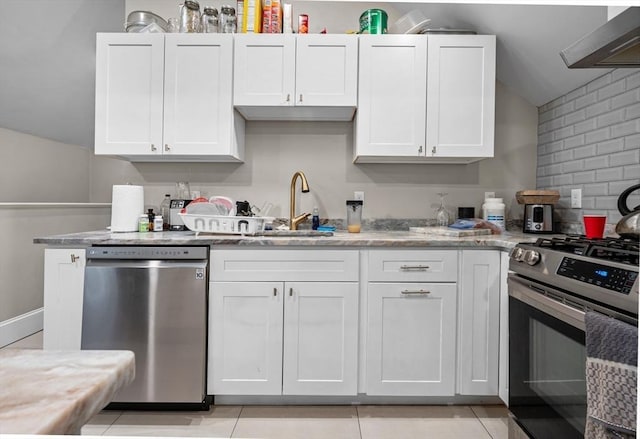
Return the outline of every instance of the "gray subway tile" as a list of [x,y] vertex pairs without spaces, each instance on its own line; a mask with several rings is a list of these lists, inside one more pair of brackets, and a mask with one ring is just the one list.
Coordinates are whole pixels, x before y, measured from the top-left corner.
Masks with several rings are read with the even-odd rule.
[[545,171],[545,175],[549,176],[550,175],[554,175],[561,174],[562,172],[562,165],[560,164],[552,164],[544,167]]
[[541,144],[545,144],[550,142],[554,140],[553,137],[553,133],[551,132],[546,132],[548,133],[544,133],[538,136],[538,143]]
[[612,79],[611,74],[607,73],[602,76],[594,80],[587,84],[587,91],[590,92],[597,90],[611,83]]
[[595,130],[598,127],[596,118],[593,118],[573,125],[573,133],[575,134],[579,134],[584,133]]
[[602,142],[597,144],[597,154],[600,155],[613,153],[618,152],[624,150],[624,138],[618,138],[611,140]]
[[589,93],[575,100],[574,107],[576,110],[590,105],[596,104],[598,101],[597,92],[595,91],[590,93]]
[[571,101],[558,106],[555,108],[553,110],[554,117],[559,117],[574,111],[574,103],[575,102]]
[[569,161],[573,159],[573,151],[571,150],[566,150],[568,151],[564,151],[558,152],[553,154],[553,161],[554,163],[565,162]]
[[589,170],[591,171],[582,172],[578,172],[574,174],[574,184],[578,184],[591,183],[595,182],[596,174],[594,170]]
[[[622,180],[616,181],[609,182],[609,195],[618,195],[626,189],[633,184],[638,183],[637,181],[631,180]],[[634,207],[637,203],[633,203]]]
[[632,179],[640,179],[640,164],[634,164],[626,166],[625,165],[622,178],[631,180]]
[[639,92],[637,88],[632,90],[628,91],[617,96],[612,97],[609,101],[604,102],[611,102],[611,108],[616,109],[630,105],[639,102],[638,94]]
[[584,170],[584,162],[581,160],[573,160],[562,164],[562,169],[563,173],[573,173]]
[[624,79],[622,79],[617,81],[598,90],[598,100],[601,101],[606,99],[620,94],[624,92],[626,88]]
[[617,197],[611,196],[597,196],[595,199],[595,208],[598,209],[610,209],[612,210],[617,208]]
[[638,103],[633,105],[626,107],[625,112],[625,120],[629,121],[640,118],[640,103]]
[[595,182],[606,182],[620,180],[623,178],[623,167],[619,167],[615,168],[611,168],[599,169],[595,171]]
[[552,176],[553,186],[558,187],[556,186],[568,185],[573,184],[573,174],[559,174],[561,175],[556,175]]
[[582,110],[574,111],[574,112],[566,114],[564,117],[563,124],[566,125],[571,125],[585,120],[586,118],[586,114],[584,109]]
[[585,184],[583,187],[583,194],[587,196],[605,196],[609,194],[608,190],[609,188],[608,183],[603,183]]
[[596,169],[600,169],[608,167],[609,161],[607,156],[595,156],[597,157],[588,158],[584,160],[584,170]]
[[587,118],[590,118],[604,113],[610,110],[611,104],[611,100],[606,100],[589,106],[585,108],[585,114]]
[[593,209],[595,206],[595,198],[593,197],[583,197],[582,202],[582,207],[584,212],[584,209]]
[[552,177],[548,176],[544,176],[546,177],[538,177],[536,180],[536,186],[539,188],[547,188],[551,186],[552,182]]
[[538,167],[543,167],[552,164],[553,160],[553,154],[546,154],[542,155],[538,155]]
[[624,122],[625,118],[624,119],[625,109],[620,109],[616,111],[611,111],[602,115],[597,118],[597,127],[599,128],[608,126]]
[[539,113],[538,117],[539,123],[543,123],[548,122],[548,121],[553,119],[553,112],[552,110],[548,110],[546,111],[539,111]]
[[574,159],[586,158],[595,156],[597,151],[596,146],[595,144],[591,145],[587,145],[582,147],[576,148],[573,151],[574,155]]
[[587,88],[586,86],[582,86],[566,94],[565,96],[566,102],[571,101],[579,97],[584,96],[587,92]]
[[624,149],[628,150],[629,149],[640,148],[640,134],[633,134],[635,135],[631,135],[624,137]]
[[553,140],[557,140],[566,138],[571,136],[574,135],[574,126],[570,126],[554,131],[553,132]]
[[606,140],[610,139],[610,127],[605,127],[594,131],[592,131],[585,134],[585,144],[597,143]]
[[622,78],[628,77],[629,76],[635,73],[633,68],[618,68],[611,72],[612,77],[612,81],[616,81]]
[[611,137],[613,138],[620,137],[640,132],[639,121],[633,120],[632,121],[624,122],[610,127],[611,131]]
[[630,150],[622,152],[609,155],[609,166],[622,166],[631,164],[640,163],[640,150]]
[[574,136],[564,139],[563,144],[563,149],[569,149],[584,145],[585,141],[585,137],[584,134],[579,134],[581,135]]
[[638,72],[626,78],[626,89],[628,90],[635,89],[640,87],[640,72]]

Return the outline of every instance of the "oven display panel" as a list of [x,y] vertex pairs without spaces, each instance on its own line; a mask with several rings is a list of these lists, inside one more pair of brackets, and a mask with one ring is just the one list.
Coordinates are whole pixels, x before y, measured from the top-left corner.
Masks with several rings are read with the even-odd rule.
[[624,294],[629,294],[634,283],[638,276],[638,272],[617,268],[603,266],[602,264],[593,263],[568,257],[564,257],[557,271],[557,274],[563,276]]

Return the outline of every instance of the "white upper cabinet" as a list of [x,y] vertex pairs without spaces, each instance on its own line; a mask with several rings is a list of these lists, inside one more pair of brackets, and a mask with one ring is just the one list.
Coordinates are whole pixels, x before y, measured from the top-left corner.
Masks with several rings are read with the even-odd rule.
[[495,92],[495,35],[430,35],[428,39],[427,84],[427,112],[426,151],[427,157],[466,157],[475,158],[492,157],[494,148]]
[[495,72],[495,36],[455,35],[374,35],[360,37],[358,113],[356,117],[354,158],[356,162],[437,163],[467,163],[493,156],[494,140]]
[[242,161],[244,121],[234,113],[232,99],[233,67],[233,41],[231,35],[147,34],[98,34],[96,60],[96,124],[95,153],[101,155],[120,155],[135,161],[171,160],[176,161]]
[[351,120],[356,105],[357,88],[358,50],[357,37],[350,35],[323,35],[241,34],[235,36],[234,81],[234,104],[247,119],[258,120]]
[[358,111],[355,124],[356,136],[356,154],[377,157],[394,157],[401,156],[416,157],[424,153],[426,93],[427,40],[424,36],[406,35],[362,35],[360,39],[359,54],[360,58],[359,73]]

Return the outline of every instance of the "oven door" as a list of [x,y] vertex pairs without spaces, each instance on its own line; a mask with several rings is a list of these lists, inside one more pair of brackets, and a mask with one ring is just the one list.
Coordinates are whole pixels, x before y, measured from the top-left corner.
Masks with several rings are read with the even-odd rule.
[[[559,302],[536,291],[540,286],[511,274],[508,281],[509,290],[509,408],[522,428],[534,439],[560,439],[583,438],[586,421],[586,385],[585,374],[586,362],[584,312]],[[562,294],[545,286],[544,290],[552,294]]]

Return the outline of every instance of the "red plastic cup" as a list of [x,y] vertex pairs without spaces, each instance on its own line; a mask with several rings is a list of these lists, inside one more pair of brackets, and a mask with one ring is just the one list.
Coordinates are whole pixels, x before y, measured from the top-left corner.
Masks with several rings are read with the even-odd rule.
[[586,238],[603,238],[606,219],[606,215],[584,215],[583,219]]

